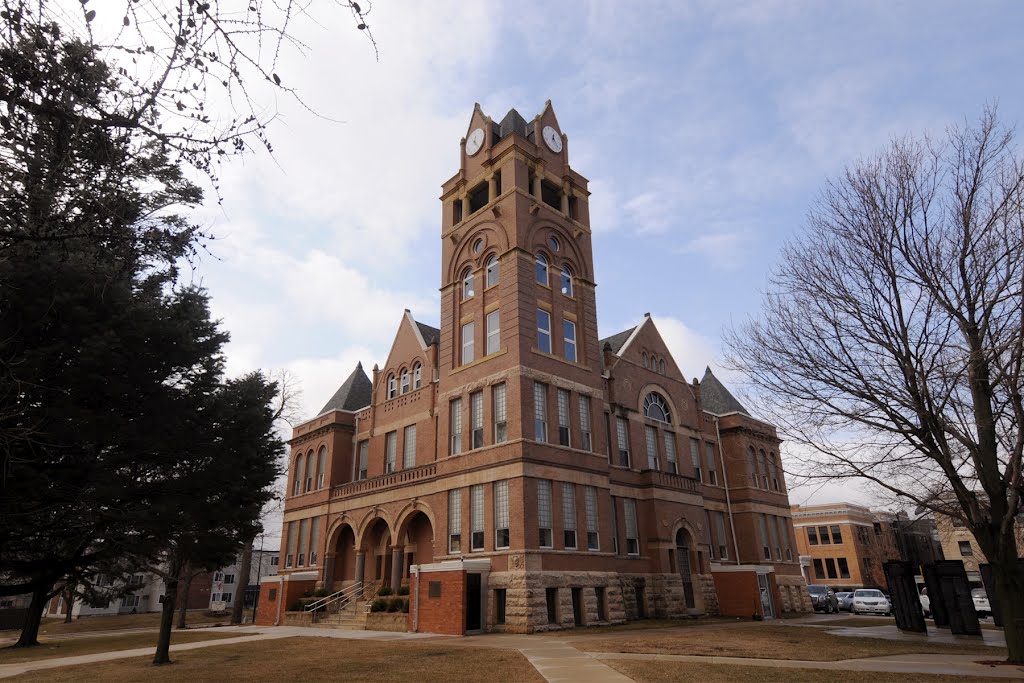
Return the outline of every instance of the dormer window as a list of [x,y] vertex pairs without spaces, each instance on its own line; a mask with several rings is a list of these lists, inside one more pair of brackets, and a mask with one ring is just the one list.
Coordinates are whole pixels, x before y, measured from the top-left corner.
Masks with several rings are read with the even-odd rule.
[[562,294],[569,297],[573,297],[573,279],[572,274],[568,266],[563,266],[561,270],[561,290]]
[[401,393],[404,394],[408,392],[410,388],[410,375],[408,369],[403,369],[400,376],[401,378]]
[[395,376],[396,375],[392,374],[388,376],[387,385],[387,398],[390,399],[394,398],[397,394],[397,385]]
[[475,280],[472,268],[466,268],[462,276],[462,282],[463,292],[462,299],[465,300],[473,297],[475,293]]
[[537,253],[535,261],[535,278],[537,283],[547,286],[549,282],[548,277],[548,261],[543,253]]

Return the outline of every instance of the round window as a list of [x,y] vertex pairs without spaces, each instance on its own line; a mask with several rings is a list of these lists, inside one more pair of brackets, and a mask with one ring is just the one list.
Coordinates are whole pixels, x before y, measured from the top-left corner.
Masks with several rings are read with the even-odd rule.
[[480,253],[483,249],[484,245],[484,241],[482,238],[478,238],[474,243],[472,249],[473,253]]
[[550,249],[557,252],[559,249],[559,244],[558,240],[554,237],[550,237],[547,241],[547,243]]

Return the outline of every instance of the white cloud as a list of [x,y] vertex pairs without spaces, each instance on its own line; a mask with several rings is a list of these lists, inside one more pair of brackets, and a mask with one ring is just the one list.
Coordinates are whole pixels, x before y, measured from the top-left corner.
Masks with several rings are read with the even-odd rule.
[[747,231],[715,233],[701,235],[687,241],[678,251],[682,254],[696,254],[717,269],[733,271],[739,269],[746,259],[751,243],[751,237]]
[[717,344],[710,338],[692,329],[679,319],[672,316],[652,313],[652,318],[678,366],[687,380],[703,377],[705,367],[709,365],[714,366],[717,353]]

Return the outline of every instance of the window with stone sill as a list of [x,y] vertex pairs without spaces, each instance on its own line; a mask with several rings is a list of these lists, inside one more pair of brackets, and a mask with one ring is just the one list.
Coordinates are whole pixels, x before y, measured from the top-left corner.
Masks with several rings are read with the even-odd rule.
[[492,254],[487,260],[485,267],[485,286],[489,288],[499,283],[500,279],[500,264],[497,256]]
[[401,380],[401,393],[403,394],[407,393],[410,389],[410,374],[408,369],[402,369],[400,376]]
[[547,258],[544,254],[537,252],[535,259],[535,279],[537,283],[547,286],[549,283],[549,267]]

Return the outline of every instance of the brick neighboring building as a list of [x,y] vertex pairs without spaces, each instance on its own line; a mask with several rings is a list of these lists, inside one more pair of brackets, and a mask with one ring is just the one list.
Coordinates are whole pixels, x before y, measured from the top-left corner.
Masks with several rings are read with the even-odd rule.
[[633,328],[599,339],[587,180],[569,166],[566,142],[550,104],[529,123],[512,109],[499,124],[475,107],[461,151],[460,171],[442,186],[440,328],[425,325],[404,312],[388,359],[368,377],[360,364],[316,417],[293,429],[279,577],[263,583],[258,623],[281,623],[284,609],[313,587],[334,591],[360,583],[371,596],[379,585],[411,584],[410,628],[460,633],[486,631],[528,632],[640,618],[719,613],[766,614],[810,608],[799,567],[775,427],[751,416],[708,369],[702,381],[686,381],[649,315]]
[[[987,558],[977,542],[973,534],[962,521],[953,517],[936,513],[934,516],[938,540],[946,559],[962,561],[969,580],[972,586],[979,587],[983,586],[979,565],[987,563]],[[1019,554],[1024,553],[1024,519],[1019,515],[1014,528]]]

